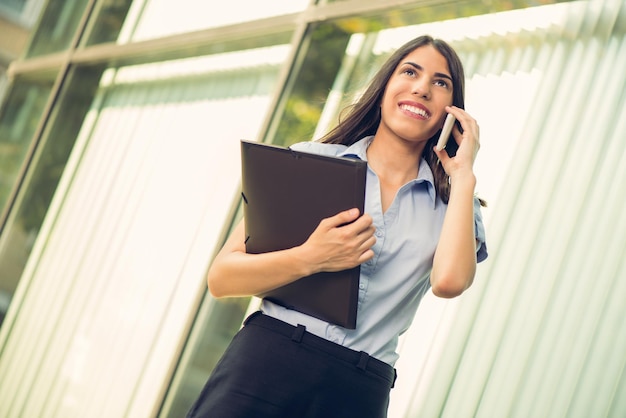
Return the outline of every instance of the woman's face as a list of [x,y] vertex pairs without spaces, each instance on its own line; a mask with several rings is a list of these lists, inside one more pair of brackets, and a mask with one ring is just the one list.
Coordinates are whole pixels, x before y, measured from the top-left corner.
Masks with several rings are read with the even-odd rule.
[[414,50],[401,60],[388,82],[381,102],[381,125],[379,129],[379,133],[389,134],[411,142],[418,142],[427,141],[441,129],[446,115],[445,106],[453,104],[453,87],[452,78],[445,57],[430,45],[425,45]]

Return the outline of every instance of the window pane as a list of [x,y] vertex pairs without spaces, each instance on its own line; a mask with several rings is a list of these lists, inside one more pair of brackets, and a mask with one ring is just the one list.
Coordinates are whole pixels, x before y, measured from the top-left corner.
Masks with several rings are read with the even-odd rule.
[[191,338],[188,350],[180,367],[171,392],[159,417],[164,418],[173,418],[184,417],[199,394],[206,381],[208,375],[217,363],[235,334],[240,328],[250,302],[250,298],[230,298],[214,300],[207,293],[197,318],[198,327]]
[[132,0],[103,0],[97,5],[95,24],[89,36],[88,45],[110,42],[115,42],[118,38],[120,31],[129,11]]
[[[33,136],[52,87],[53,78],[42,80],[17,80],[7,93],[6,99],[0,108],[0,216],[4,215],[8,209],[9,199],[15,187],[29,150]],[[19,244],[3,245],[0,240],[0,326],[1,326],[18,283],[21,270],[19,262],[15,262],[19,257]],[[21,241],[27,240],[28,237],[21,236]],[[0,231],[4,228],[0,224]]]
[[129,12],[119,37],[118,42],[122,43],[155,38],[159,37],[255,20],[285,14],[293,13],[305,9],[309,0],[244,0],[225,2],[217,0],[180,0],[176,1],[164,0],[152,0],[143,6],[140,1],[134,3]]
[[89,0],[49,0],[45,9],[37,30],[33,38],[28,52],[27,57],[37,56],[64,50],[70,47],[71,43]]
[[0,0],[0,10],[7,10],[11,12],[19,14],[20,13],[21,13],[25,6],[26,2],[26,0]]
[[0,215],[8,210],[9,198],[19,178],[20,171],[25,162],[38,123],[52,87],[54,79],[52,73],[35,79],[16,79],[12,85],[8,85],[4,102],[0,104]]
[[6,18],[13,21],[23,28],[28,30],[28,29],[32,28],[37,21],[40,13],[45,4],[46,0],[0,0],[0,14],[4,14]]
[[285,108],[272,141],[280,145],[290,145],[296,142],[312,140],[329,92],[332,88],[337,74],[344,58],[344,54],[350,38],[346,31],[334,24],[323,24],[318,26],[312,34],[310,43],[300,51],[305,54],[293,83],[293,88],[286,102]]
[[[161,394],[191,317],[197,313],[200,292],[206,292],[205,271],[226,219],[230,219],[239,176],[239,139],[256,139],[271,104],[279,74],[290,51],[290,44],[265,48],[103,69],[78,67],[67,81],[68,92],[60,98],[56,116],[36,169],[6,239],[12,242],[19,233],[28,233],[35,245],[20,279],[30,286],[20,303],[20,315],[16,315],[11,340],[22,355],[10,367],[38,369],[28,388],[44,395],[24,406],[24,416],[35,416],[43,404],[61,416],[148,416],[156,397]],[[206,296],[205,308],[211,312],[210,327],[197,348],[216,354],[199,359],[201,371],[212,365],[239,326],[248,303],[245,299],[223,303]],[[0,381],[0,404],[15,398]],[[38,205],[33,215],[33,204],[47,198],[44,224]],[[52,298],[65,301],[52,309],[39,301]],[[54,327],[68,338],[55,338],[44,331]],[[33,335],[43,335],[35,345],[28,342]],[[34,355],[43,360],[33,365]],[[26,232],[22,221],[30,221]],[[24,245],[24,255],[32,248]]]
[[2,103],[6,93],[7,93],[7,89],[9,84],[7,75],[6,74],[5,69],[0,66],[0,104]]
[[7,93],[6,100],[0,108],[0,213],[4,212],[7,201],[18,177],[40,117],[53,84],[53,80],[17,80]]
[[[94,76],[99,78],[98,71],[84,70],[77,73],[59,102],[60,106],[55,119],[62,122],[54,123],[40,143],[31,163],[31,167],[0,237],[0,285],[5,306],[0,306],[2,318],[14,293],[46,213],[72,147],[86,109],[89,104]],[[4,184],[4,179],[8,178],[14,181],[27,149],[31,144],[19,142],[30,139],[41,114],[51,88],[52,82],[48,81],[36,84],[18,84],[12,91],[0,121],[0,145],[3,149],[0,155],[0,166],[3,181],[0,185],[4,198],[12,184]]]

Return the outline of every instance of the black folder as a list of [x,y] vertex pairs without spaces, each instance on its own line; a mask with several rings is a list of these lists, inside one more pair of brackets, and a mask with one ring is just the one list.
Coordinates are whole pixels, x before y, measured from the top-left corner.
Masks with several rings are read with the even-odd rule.
[[[364,206],[367,163],[359,159],[326,156],[294,150],[285,147],[241,140],[242,190],[247,253],[261,253],[291,248],[304,243],[322,219],[351,208],[358,208],[363,214]],[[356,320],[360,266],[337,272],[324,272],[305,277],[289,284],[258,296],[283,306],[349,329],[356,329]]]

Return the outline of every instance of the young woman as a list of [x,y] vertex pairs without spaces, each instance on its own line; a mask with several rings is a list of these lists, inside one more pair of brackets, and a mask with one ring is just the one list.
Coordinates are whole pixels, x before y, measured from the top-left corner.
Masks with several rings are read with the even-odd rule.
[[[343,121],[320,141],[295,144],[292,148],[326,155],[349,156],[366,160],[368,164],[365,213],[352,209],[323,220],[304,244],[294,248],[263,254],[246,254],[243,222],[236,228],[216,258],[208,274],[209,289],[215,297],[256,295],[320,271],[337,271],[361,265],[360,287],[356,330],[347,330],[264,300],[260,311],[249,317],[216,367],[188,417],[321,417],[386,417],[390,391],[394,384],[397,338],[409,327],[421,299],[430,287],[436,296],[450,298],[460,295],[472,284],[477,263],[487,257],[479,199],[475,197],[476,179],[472,168],[479,148],[479,129],[475,120],[464,111],[464,74],[459,58],[447,43],[423,35],[401,46],[382,67]],[[446,151],[436,151],[435,145],[447,113],[454,115],[460,125],[454,128]]]

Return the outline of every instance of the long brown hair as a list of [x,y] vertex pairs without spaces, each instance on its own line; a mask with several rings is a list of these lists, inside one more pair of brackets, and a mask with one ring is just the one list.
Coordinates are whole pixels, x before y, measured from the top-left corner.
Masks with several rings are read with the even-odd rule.
[[[407,42],[396,50],[381,67],[371,81],[363,94],[352,104],[344,110],[345,118],[341,119],[338,125],[321,138],[320,142],[338,144],[351,145],[366,136],[370,136],[375,134],[381,119],[380,106],[388,81],[399,64],[406,56],[414,50],[423,46],[433,46],[446,60],[451,74],[453,86],[453,105],[464,109],[464,73],[463,66],[457,54],[445,41],[424,35]],[[448,203],[450,192],[448,177],[433,150],[440,132],[439,130],[426,144],[423,155],[433,174],[436,192],[444,203]],[[447,145],[446,150],[450,156],[454,156],[458,147],[455,141],[450,140]],[[480,203],[484,205],[484,200]]]

